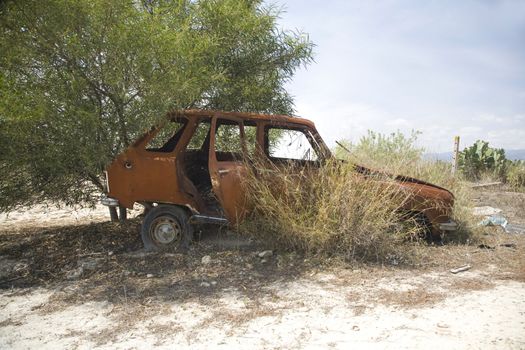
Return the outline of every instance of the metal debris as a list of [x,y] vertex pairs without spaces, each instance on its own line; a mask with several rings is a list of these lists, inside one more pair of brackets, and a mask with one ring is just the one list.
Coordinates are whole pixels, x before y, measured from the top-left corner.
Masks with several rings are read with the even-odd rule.
[[505,228],[505,231],[510,234],[525,234],[525,225],[512,224],[508,224]]
[[502,211],[501,209],[492,207],[490,206],[482,206],[480,207],[474,207],[472,211],[473,215],[478,216],[489,216],[501,213]]
[[502,185],[502,182],[498,182],[500,181],[496,182],[492,182],[488,183],[478,184],[471,185],[471,188],[479,188],[495,186]]
[[270,250],[267,250],[260,252],[258,255],[259,258],[264,258],[271,257],[273,254],[274,253]]
[[202,257],[201,262],[203,265],[207,265],[211,263],[212,262],[212,258],[208,255]]
[[454,274],[458,274],[457,273],[466,271],[472,268],[471,267],[470,265],[466,265],[455,269],[451,269],[450,272]]
[[480,226],[500,226],[506,230],[506,226],[508,225],[508,222],[506,218],[502,216],[498,215],[494,215],[486,218],[479,223]]

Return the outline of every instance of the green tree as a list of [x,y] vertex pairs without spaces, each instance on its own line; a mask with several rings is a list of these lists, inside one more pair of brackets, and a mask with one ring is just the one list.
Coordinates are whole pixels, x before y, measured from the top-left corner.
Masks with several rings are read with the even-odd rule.
[[291,79],[296,69],[312,60],[312,44],[303,33],[279,30],[277,23],[279,11],[256,0],[157,0],[132,1],[128,0],[17,0],[0,3],[0,188],[0,211],[46,199],[71,203],[93,200],[102,189],[101,175],[107,163],[170,109],[197,108],[283,113],[293,113],[293,102],[283,85]]

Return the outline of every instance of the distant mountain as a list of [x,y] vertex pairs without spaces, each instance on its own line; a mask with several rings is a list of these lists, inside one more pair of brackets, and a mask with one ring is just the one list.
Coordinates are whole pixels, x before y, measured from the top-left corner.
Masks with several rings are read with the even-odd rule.
[[522,150],[505,150],[505,154],[507,159],[514,160],[525,160],[525,149],[520,149]]
[[[440,153],[428,153],[423,156],[427,159],[430,159],[446,161],[451,161],[452,159],[452,152],[442,152]],[[525,149],[519,149],[517,150],[505,150],[505,154],[507,159],[514,160],[525,160]]]
[[426,159],[435,160],[447,161],[451,161],[452,159],[452,152],[442,152],[440,153],[426,153],[422,156]]

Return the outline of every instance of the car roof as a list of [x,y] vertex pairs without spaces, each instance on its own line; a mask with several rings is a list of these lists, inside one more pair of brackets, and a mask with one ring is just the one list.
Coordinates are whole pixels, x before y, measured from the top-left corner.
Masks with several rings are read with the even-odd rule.
[[271,121],[279,123],[287,123],[307,126],[315,129],[314,123],[310,120],[298,117],[285,115],[265,114],[246,112],[230,112],[215,110],[208,110],[192,109],[190,110],[174,110],[167,113],[167,118],[170,118],[182,116],[194,117],[209,116],[221,116],[239,118],[239,119],[256,121],[259,120]]

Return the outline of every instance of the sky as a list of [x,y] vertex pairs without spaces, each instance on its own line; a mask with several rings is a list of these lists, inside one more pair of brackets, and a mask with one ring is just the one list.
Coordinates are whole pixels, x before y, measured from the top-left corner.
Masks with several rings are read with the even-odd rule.
[[350,0],[344,1],[280,0],[271,3],[283,6],[279,26],[287,30],[298,30],[307,34],[315,46],[315,62],[297,72],[286,88],[294,96],[297,115],[313,120],[324,139],[332,147],[335,140],[346,139],[356,142],[369,129],[384,133],[415,130],[422,131],[418,143],[429,152],[452,151],[454,135],[461,136],[461,149],[479,139],[487,140],[494,147],[509,149],[525,149],[525,0],[504,1],[490,0]]

